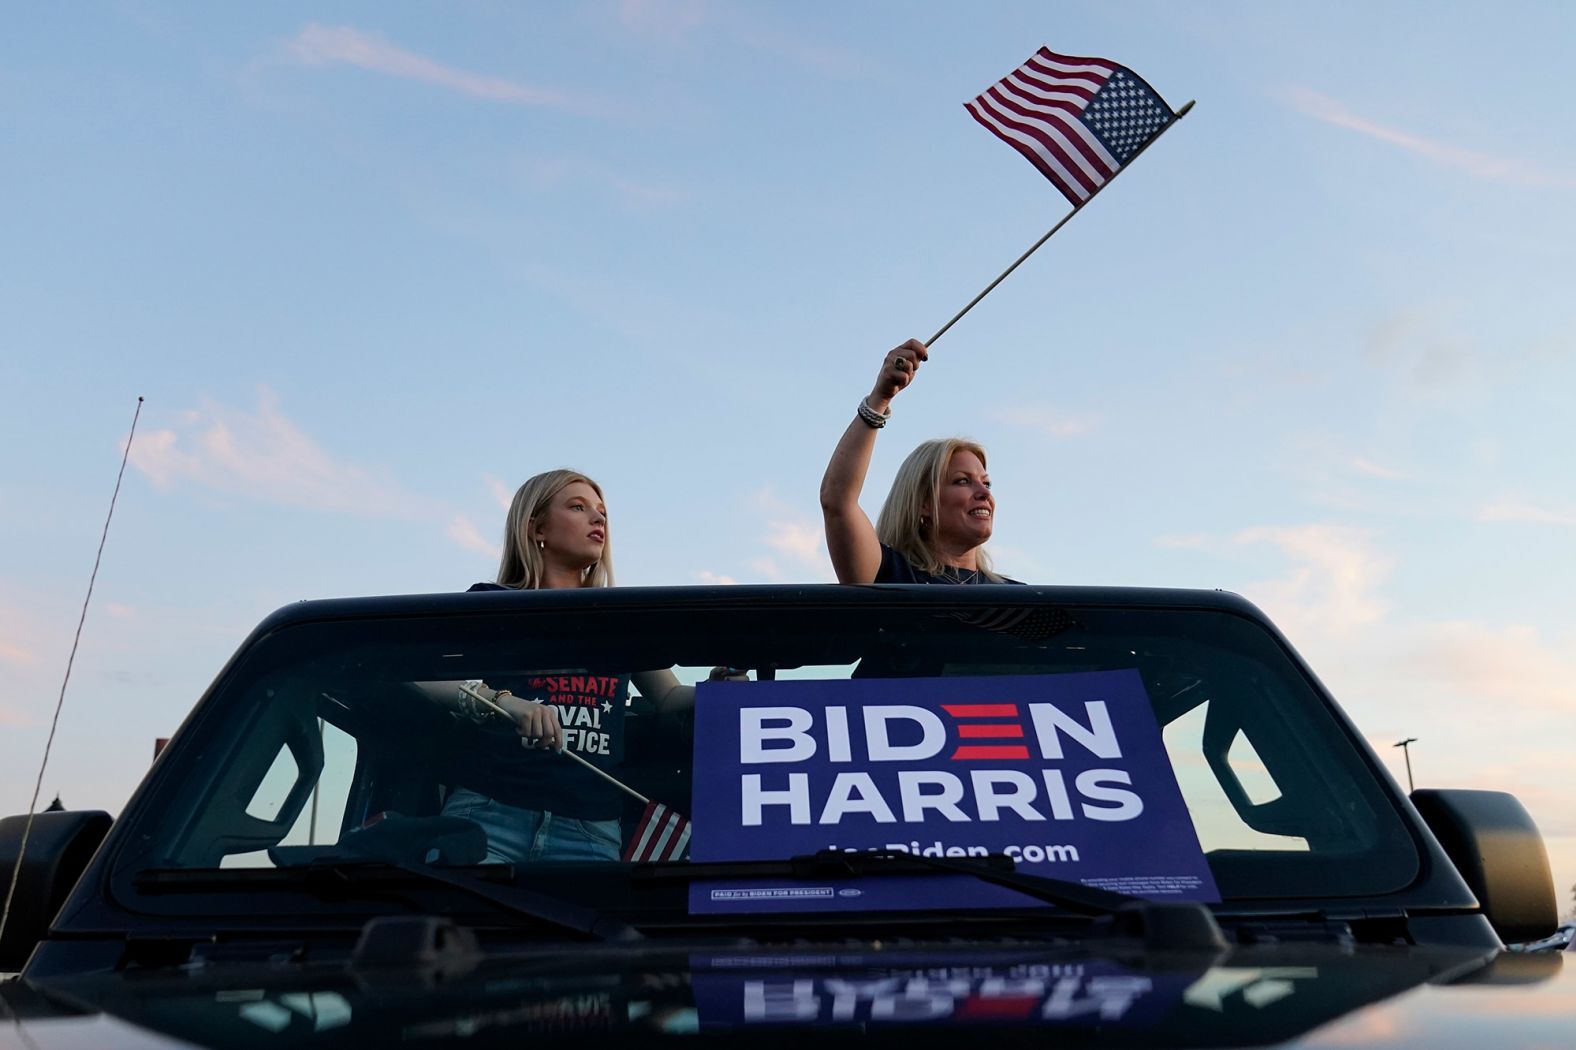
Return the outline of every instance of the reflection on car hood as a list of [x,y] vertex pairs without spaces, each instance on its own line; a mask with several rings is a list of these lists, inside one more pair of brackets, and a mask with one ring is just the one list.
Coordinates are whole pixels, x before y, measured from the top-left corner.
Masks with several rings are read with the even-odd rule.
[[45,1050],[91,1046],[308,1047],[541,1045],[586,1040],[691,1042],[748,1035],[754,1043],[800,1044],[805,1039],[898,1045],[956,1040],[979,1028],[995,1045],[1244,1046],[1416,1045],[1505,1048],[1566,1045],[1576,1030],[1576,971],[1563,971],[1559,954],[1522,955],[1314,944],[1243,948],[1217,955],[1051,946],[806,947],[801,949],[603,948],[480,957],[446,969],[355,970],[347,965],[221,965],[5,986],[7,1010],[26,1044]]

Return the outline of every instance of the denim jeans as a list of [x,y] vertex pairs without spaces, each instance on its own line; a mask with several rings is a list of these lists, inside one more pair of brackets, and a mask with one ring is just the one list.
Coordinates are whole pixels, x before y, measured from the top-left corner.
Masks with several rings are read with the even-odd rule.
[[621,858],[622,835],[619,819],[589,820],[507,805],[465,788],[456,788],[446,803],[441,814],[466,818],[482,826],[488,841],[486,861],[492,863],[529,863],[541,861],[617,861]]

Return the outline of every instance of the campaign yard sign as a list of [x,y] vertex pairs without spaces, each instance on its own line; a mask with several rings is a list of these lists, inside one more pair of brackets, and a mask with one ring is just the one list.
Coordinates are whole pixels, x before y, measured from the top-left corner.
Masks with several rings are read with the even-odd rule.
[[[1058,675],[701,683],[697,695],[691,857],[695,861],[782,859],[829,849],[849,851],[888,849],[952,858],[1005,853],[1020,870],[1150,898],[1214,901],[1219,897],[1176,781],[1140,676],[1135,669]],[[1019,893],[962,874],[814,880],[764,879],[708,880],[691,885],[690,906],[695,913],[1018,907],[1036,903]]]

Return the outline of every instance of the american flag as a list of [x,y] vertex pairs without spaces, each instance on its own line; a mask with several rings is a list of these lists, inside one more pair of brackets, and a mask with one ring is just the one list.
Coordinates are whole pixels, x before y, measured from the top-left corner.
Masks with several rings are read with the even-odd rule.
[[1076,206],[1088,199],[1176,116],[1173,111],[1148,84],[1129,69],[1104,59],[1066,57],[1042,48],[1026,62],[965,106],[976,120],[1023,154]]
[[623,857],[624,861],[651,862],[677,860],[687,856],[690,838],[690,823],[687,817],[659,801],[649,801],[636,829],[625,849]]

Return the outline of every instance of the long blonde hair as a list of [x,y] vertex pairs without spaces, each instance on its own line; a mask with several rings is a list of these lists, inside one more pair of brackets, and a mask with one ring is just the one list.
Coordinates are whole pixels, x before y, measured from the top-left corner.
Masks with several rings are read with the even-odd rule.
[[[530,478],[516,490],[507,515],[503,549],[496,582],[512,588],[539,589],[544,573],[543,554],[530,537],[531,526],[548,508],[553,498],[571,483],[582,482],[590,486],[600,499],[604,499],[600,486],[593,480],[578,472],[566,469],[549,470]],[[611,533],[606,533],[601,559],[583,573],[581,587],[613,586],[613,573],[610,547]]]
[[[969,451],[979,458],[982,467],[986,464],[985,451],[978,443],[962,438],[943,438],[923,442],[910,453],[899,467],[877,520],[876,529],[879,540],[905,557],[917,569],[933,575],[944,575],[947,568],[935,550],[932,524],[939,515],[939,494],[952,457],[957,451]],[[994,583],[1003,579],[991,569],[989,558],[983,548],[976,548],[976,567],[985,578]]]

